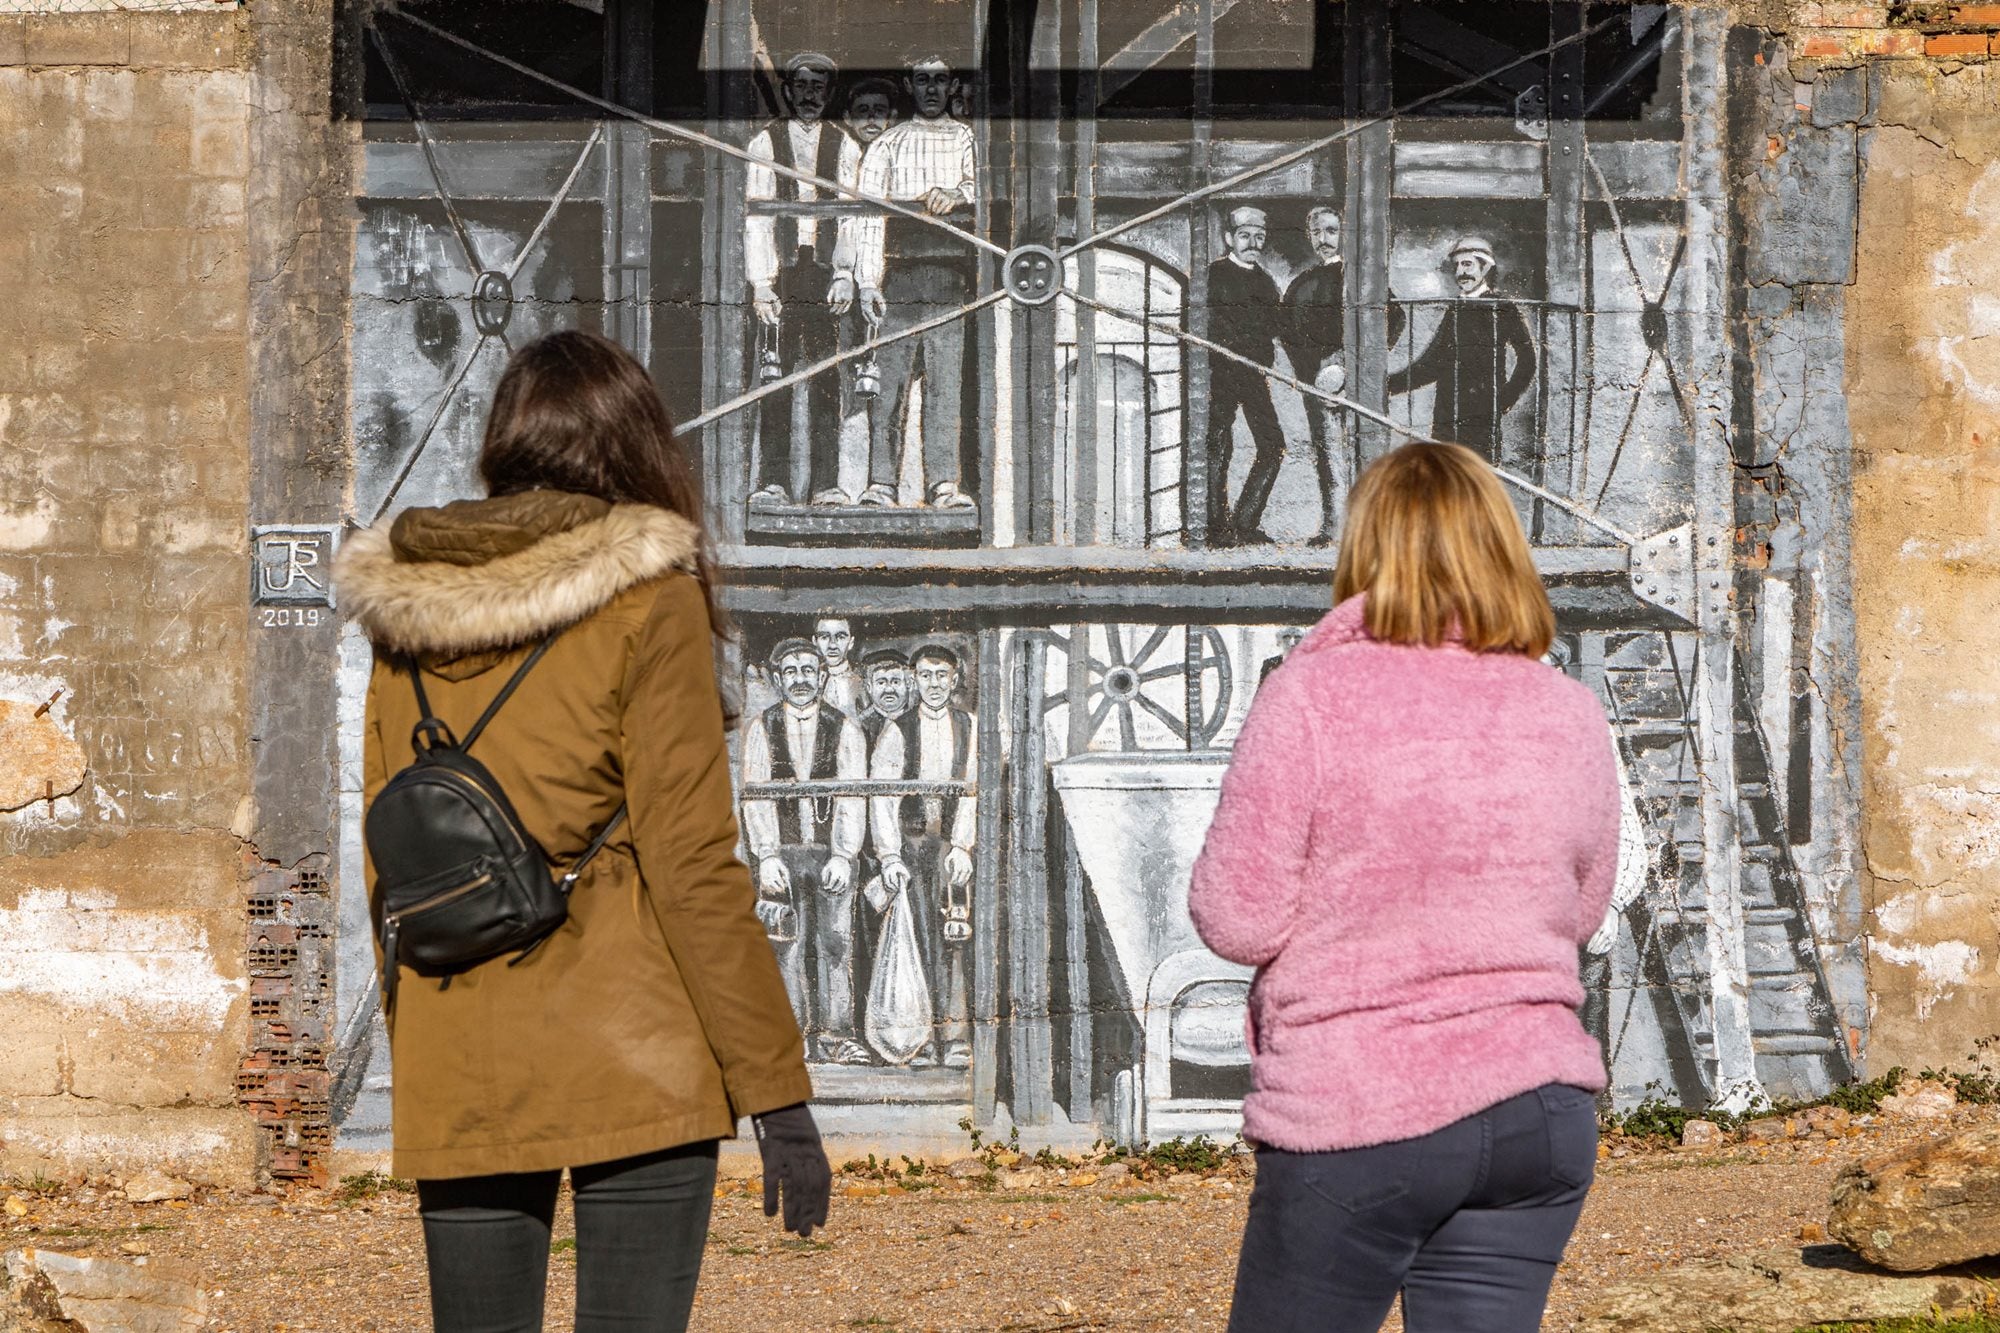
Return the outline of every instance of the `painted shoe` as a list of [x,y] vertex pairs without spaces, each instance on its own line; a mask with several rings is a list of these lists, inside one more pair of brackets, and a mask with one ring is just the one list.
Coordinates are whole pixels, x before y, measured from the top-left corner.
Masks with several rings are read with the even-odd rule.
[[977,502],[961,490],[956,483],[942,482],[932,489],[930,502],[932,507],[947,510],[972,510],[977,508]]
[[947,1044],[941,1063],[947,1069],[961,1070],[969,1068],[971,1063],[971,1054],[969,1044],[964,1042],[952,1042]]
[[854,502],[847,492],[837,487],[831,487],[820,490],[811,497],[811,505],[826,507],[848,506]]
[[836,1064],[852,1066],[875,1064],[874,1058],[868,1048],[852,1038],[844,1038],[826,1043],[824,1054],[825,1058]]
[[749,496],[749,503],[767,505],[789,505],[791,501],[789,493],[783,486],[772,484],[760,488]]
[[858,505],[872,507],[893,507],[896,503],[896,496],[893,488],[884,483],[875,483],[868,486],[857,499]]

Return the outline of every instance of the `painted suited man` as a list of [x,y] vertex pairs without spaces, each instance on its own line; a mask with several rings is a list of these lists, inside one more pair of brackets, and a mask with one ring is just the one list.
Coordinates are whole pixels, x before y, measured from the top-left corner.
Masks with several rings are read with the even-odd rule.
[[[1260,527],[1284,455],[1284,438],[1270,392],[1270,381],[1254,367],[1224,356],[1211,356],[1208,458],[1209,493],[1208,520],[1210,545],[1267,544],[1272,540]],[[1208,268],[1209,339],[1264,368],[1274,366],[1282,298],[1274,278],[1259,264],[1267,239],[1265,212],[1248,206],[1232,210],[1224,236],[1226,254]],[[1233,514],[1227,497],[1238,410],[1247,423],[1254,449],[1251,466]]]
[[[858,795],[744,800],[741,817],[761,903],[791,906],[791,930],[771,926],[783,913],[761,909],[791,989],[795,1011],[818,1059],[851,1064],[869,1063],[870,1055],[857,1039],[854,975],[855,871],[865,832],[866,800]],[[823,700],[824,662],[814,644],[795,638],[779,643],[770,654],[771,671],[784,697],[751,721],[742,740],[742,777],[745,784],[864,778],[867,772],[866,743],[859,724]]]
[[[1344,361],[1345,282],[1340,213],[1324,205],[1309,210],[1306,229],[1316,262],[1293,277],[1283,296],[1285,320],[1283,342],[1295,376],[1329,393],[1342,393],[1346,383]],[[1313,451],[1322,510],[1321,527],[1308,544],[1319,546],[1331,545],[1338,536],[1338,506],[1353,482],[1353,461],[1349,449],[1345,411],[1309,397],[1304,403]]]
[[[970,1065],[969,982],[968,947],[972,932],[971,901],[977,801],[960,797],[888,796],[870,800],[871,833],[886,889],[906,899],[932,987],[935,1030],[932,1059],[948,1068],[963,1069]],[[956,654],[934,643],[919,649],[911,658],[918,705],[882,727],[869,770],[877,780],[964,781],[977,773],[977,738],[973,715],[953,704],[962,671]]]
[[1533,382],[1538,364],[1534,340],[1520,306],[1494,295],[1495,258],[1489,242],[1469,236],[1454,243],[1449,253],[1460,298],[1446,305],[1442,321],[1423,352],[1402,369],[1388,375],[1387,388],[1390,393],[1408,393],[1428,385],[1437,386],[1431,435],[1478,450],[1491,461],[1499,462],[1503,418]]
[[[839,345],[839,314],[853,298],[852,276],[837,243],[836,221],[759,213],[752,207],[745,220],[745,274],[762,337],[788,371],[831,356]],[[831,58],[807,51],[787,60],[782,90],[790,115],[755,134],[745,147],[754,159],[745,172],[747,201],[809,202],[840,197],[759,164],[767,161],[852,187],[858,183],[862,149],[843,127],[826,117],[835,69]],[[791,498],[794,439],[793,393],[804,394],[809,469],[806,492],[815,504],[845,504],[850,498],[839,489],[840,375],[831,372],[810,378],[791,392],[770,394],[760,404],[760,467],[753,501],[787,504]]]

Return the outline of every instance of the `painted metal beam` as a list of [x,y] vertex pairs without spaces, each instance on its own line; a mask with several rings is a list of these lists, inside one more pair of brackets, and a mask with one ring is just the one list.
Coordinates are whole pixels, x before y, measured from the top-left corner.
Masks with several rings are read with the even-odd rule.
[[[1154,68],[1176,51],[1197,37],[1203,0],[1180,0],[1101,64],[1095,105],[1111,100],[1147,71]],[[1206,0],[1211,9],[1210,23],[1234,9],[1239,0]],[[1094,63],[1079,57],[1079,67],[1088,68]]]

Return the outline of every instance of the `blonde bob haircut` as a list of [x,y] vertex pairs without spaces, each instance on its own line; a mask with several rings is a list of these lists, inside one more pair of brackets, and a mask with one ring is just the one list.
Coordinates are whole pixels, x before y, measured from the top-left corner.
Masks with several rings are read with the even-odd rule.
[[1435,646],[1455,636],[1473,651],[1512,652],[1539,659],[1550,649],[1555,618],[1519,520],[1497,474],[1479,455],[1457,444],[1419,442],[1397,448],[1368,467],[1351,492],[1334,584],[1336,602],[1366,593],[1365,628],[1379,642]]

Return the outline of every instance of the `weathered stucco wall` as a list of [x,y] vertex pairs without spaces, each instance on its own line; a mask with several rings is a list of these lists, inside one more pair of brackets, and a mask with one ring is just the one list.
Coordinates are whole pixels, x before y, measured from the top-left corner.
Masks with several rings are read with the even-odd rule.
[[[262,672],[254,666],[246,557],[257,507],[256,444],[292,478],[312,475],[304,434],[327,438],[302,402],[345,362],[314,321],[310,281],[317,246],[310,183],[345,164],[313,136],[327,125],[330,7],[288,4],[269,14],[189,4],[175,12],[0,15],[0,257],[11,280],[0,327],[0,1173],[167,1170],[197,1181],[246,1182],[296,1151],[298,1103],[315,1099],[311,1029],[299,1023],[295,861],[265,831],[255,779],[270,729],[252,725]],[[312,731],[302,714],[278,734]]]
[[1994,65],[1885,62],[1873,70],[1855,279],[1848,305],[1847,393],[1854,438],[1854,558],[1864,740],[1865,846],[1870,894],[1869,958],[1875,1067],[1963,1061],[1979,1040],[2000,1028],[2000,637],[2000,299],[1994,295],[1995,254],[2000,250],[2000,79]]
[[[248,758],[242,593],[248,463],[246,186],[250,122],[247,27],[237,13],[0,18],[0,246],[11,289],[0,309],[0,699],[30,712],[50,700],[39,743],[0,751],[0,784],[37,796],[0,817],[0,1171],[162,1168],[200,1178],[242,1180],[252,1170],[251,1125],[235,1105],[234,1071],[248,1029],[242,909],[246,868],[234,827],[244,815]],[[44,773],[68,736],[83,773]]]

